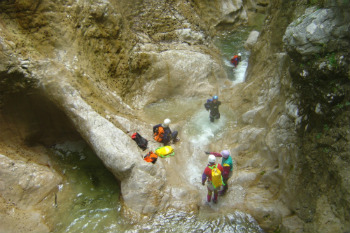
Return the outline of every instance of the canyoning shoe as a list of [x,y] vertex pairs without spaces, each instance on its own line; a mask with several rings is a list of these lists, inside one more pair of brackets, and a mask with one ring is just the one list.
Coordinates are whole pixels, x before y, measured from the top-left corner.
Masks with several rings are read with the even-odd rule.
[[175,143],[179,141],[180,141],[180,137],[179,139],[178,137],[174,139],[173,142]]

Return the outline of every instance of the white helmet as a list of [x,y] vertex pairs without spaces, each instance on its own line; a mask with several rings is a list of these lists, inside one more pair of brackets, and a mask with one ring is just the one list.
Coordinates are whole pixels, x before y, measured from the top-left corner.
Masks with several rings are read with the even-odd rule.
[[164,120],[163,125],[164,127],[168,127],[171,122],[171,120],[167,118],[167,119]]
[[209,164],[212,164],[216,162],[216,157],[214,155],[210,155],[209,154],[208,159]]
[[241,56],[241,53],[238,53],[238,56]]

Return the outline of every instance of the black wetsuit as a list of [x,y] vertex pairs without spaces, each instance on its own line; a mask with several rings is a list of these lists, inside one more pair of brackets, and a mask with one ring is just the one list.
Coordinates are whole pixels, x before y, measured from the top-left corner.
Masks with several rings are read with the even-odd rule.
[[218,119],[220,118],[219,107],[221,104],[221,102],[217,100],[215,103],[214,101],[205,103],[204,105],[206,109],[206,110],[210,111],[210,121],[213,122],[214,122],[214,119]]

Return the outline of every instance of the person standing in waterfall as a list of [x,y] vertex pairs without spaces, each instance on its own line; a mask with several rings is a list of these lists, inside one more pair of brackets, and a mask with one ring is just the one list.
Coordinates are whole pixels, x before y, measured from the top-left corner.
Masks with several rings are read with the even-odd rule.
[[219,119],[220,117],[219,107],[221,104],[222,103],[218,100],[218,96],[214,95],[212,99],[208,99],[204,106],[207,111],[210,111],[209,118],[210,118],[210,122],[214,122],[215,119]]
[[239,54],[233,56],[231,60],[231,64],[234,65],[235,69],[238,65],[240,61],[241,63],[241,53],[237,53]]
[[216,165],[216,157],[213,155],[209,155],[208,160],[208,164],[204,170],[203,174],[202,175],[202,184],[204,187],[206,181],[207,183],[207,189],[208,191],[207,196],[207,200],[208,204],[211,200],[212,198],[212,193],[214,192],[213,202],[216,203],[217,203],[218,196],[218,192],[221,187],[215,187],[212,182],[212,170],[214,167],[217,168],[223,173],[223,168],[220,163]]
[[162,124],[158,124],[154,126],[153,127],[154,139],[159,142],[161,142],[165,145],[168,145],[170,142],[171,140],[174,143],[180,140],[177,138],[178,132],[179,131],[174,131],[172,132],[169,126],[169,125],[171,122],[171,120],[166,118]]
[[204,152],[208,155],[213,155],[216,157],[222,157],[222,161],[221,164],[223,168],[223,172],[222,175],[224,184],[223,188],[219,193],[219,195],[224,195],[228,189],[228,179],[232,176],[233,166],[233,161],[231,156],[230,155],[230,151],[228,150],[224,150],[220,152],[222,153],[212,152]]

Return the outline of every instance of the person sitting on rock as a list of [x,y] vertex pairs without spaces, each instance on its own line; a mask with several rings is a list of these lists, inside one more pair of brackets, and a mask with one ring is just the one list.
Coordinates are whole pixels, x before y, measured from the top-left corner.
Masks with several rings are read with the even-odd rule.
[[210,111],[210,113],[209,117],[211,122],[214,122],[214,119],[218,119],[220,118],[219,107],[221,104],[222,103],[218,100],[218,96],[214,95],[216,96],[213,96],[212,101],[211,99],[207,100],[207,101],[204,105],[207,111]]
[[233,56],[231,60],[231,64],[234,65],[235,69],[238,65],[240,61],[241,63],[241,53],[237,53],[239,54]]
[[169,141],[173,141],[173,143],[177,142],[179,139],[177,138],[178,132],[179,131],[174,131],[173,133],[169,127],[170,122],[171,124],[171,120],[167,118],[164,121],[162,124],[158,124],[154,126],[153,125],[153,130],[154,138],[156,141],[161,142],[165,145],[167,145],[171,142]]

